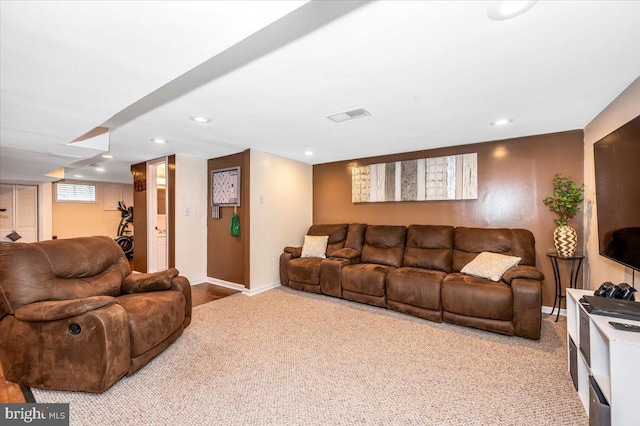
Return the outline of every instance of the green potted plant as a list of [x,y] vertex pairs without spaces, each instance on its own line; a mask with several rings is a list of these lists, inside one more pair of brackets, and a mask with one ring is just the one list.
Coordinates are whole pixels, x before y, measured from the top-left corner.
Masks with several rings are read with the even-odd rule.
[[543,203],[558,217],[555,221],[558,226],[554,231],[553,238],[556,251],[560,257],[572,257],[575,253],[577,245],[577,234],[575,230],[568,225],[568,221],[577,214],[584,199],[584,184],[579,186],[569,177],[564,177],[557,173],[552,178],[553,189],[553,193],[544,198]]

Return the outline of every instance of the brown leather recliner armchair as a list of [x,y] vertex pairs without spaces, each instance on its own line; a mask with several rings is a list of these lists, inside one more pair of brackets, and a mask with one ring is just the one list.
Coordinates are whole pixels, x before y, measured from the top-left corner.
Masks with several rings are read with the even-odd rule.
[[174,268],[153,274],[132,274],[127,259],[118,244],[109,237],[84,237],[33,243],[0,244],[0,361],[8,380],[37,388],[93,392],[103,392],[125,375],[132,375],[177,339],[191,321],[191,291],[189,281]]

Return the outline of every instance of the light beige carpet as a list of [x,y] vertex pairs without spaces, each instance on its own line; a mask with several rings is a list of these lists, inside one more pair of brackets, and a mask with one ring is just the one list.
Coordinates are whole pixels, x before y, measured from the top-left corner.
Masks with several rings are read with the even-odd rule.
[[544,316],[541,341],[534,341],[445,324],[434,323],[383,309],[285,288],[279,288],[251,297],[237,294],[195,308],[193,322],[178,341],[135,375],[121,380],[102,395],[33,390],[37,402],[70,402],[71,425],[387,425],[586,425],[588,421],[566,368],[565,326]]

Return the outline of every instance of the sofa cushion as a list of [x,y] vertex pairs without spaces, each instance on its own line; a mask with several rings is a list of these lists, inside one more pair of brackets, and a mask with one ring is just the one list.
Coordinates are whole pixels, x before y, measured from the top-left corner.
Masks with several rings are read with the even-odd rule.
[[385,295],[385,277],[390,271],[394,269],[393,267],[375,264],[352,264],[343,266],[341,275],[342,289],[348,291],[380,297]]
[[361,252],[364,242],[364,238],[366,231],[367,225],[359,223],[353,223],[348,225],[348,231],[344,247],[355,250],[359,253]]
[[497,282],[501,280],[504,273],[509,269],[515,266],[517,266],[521,259],[520,257],[510,256],[487,252],[483,252],[474,257],[476,258],[462,268],[461,272],[467,274],[488,279],[492,281]]
[[489,319],[511,321],[513,317],[513,299],[511,287],[503,282],[495,282],[485,279],[459,273],[447,274],[443,281],[441,294],[443,310],[461,315]]
[[441,310],[441,300],[440,296],[441,288],[441,284],[446,275],[444,272],[410,267],[404,267],[393,270],[386,276],[386,283],[387,299],[398,302],[427,309],[436,310]]
[[328,258],[333,252],[345,247],[345,241],[347,237],[348,224],[324,224],[320,225],[313,225],[308,229],[307,235],[314,236],[329,236],[325,254]]
[[321,258],[310,258],[301,258],[291,259],[288,263],[288,268],[287,266],[289,280],[307,284],[320,285],[320,265],[323,259]]
[[498,229],[457,227],[455,230],[452,268],[452,272],[459,272],[463,267],[474,259],[476,255],[484,251],[507,255],[521,257],[520,265],[524,265],[535,266],[535,239],[530,231],[522,229]]
[[162,342],[181,326],[185,317],[185,298],[181,292],[175,291],[162,291],[150,293],[136,293],[118,297],[118,302],[128,314],[130,336],[131,340],[131,358],[135,357],[144,353]]
[[364,246],[362,250],[361,261],[364,263],[372,263],[397,267],[401,266],[403,257],[406,233],[406,227],[402,226],[369,225],[366,230]]
[[402,266],[412,267],[443,271],[447,273],[451,271],[451,267],[453,247],[454,227],[450,226],[418,225],[410,225],[407,230],[407,236],[406,247],[404,253]]
[[305,235],[301,255],[302,258],[312,257],[315,258],[326,258],[326,252],[327,246],[328,236],[315,236]]

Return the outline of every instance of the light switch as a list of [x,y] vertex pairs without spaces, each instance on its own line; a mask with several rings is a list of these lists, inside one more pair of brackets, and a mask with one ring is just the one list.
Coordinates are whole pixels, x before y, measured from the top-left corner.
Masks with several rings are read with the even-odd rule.
[[264,198],[263,194],[260,194],[259,197],[259,203],[262,204],[264,203]]
[[185,207],[184,210],[184,216],[189,216],[190,214],[189,208],[187,207]]

